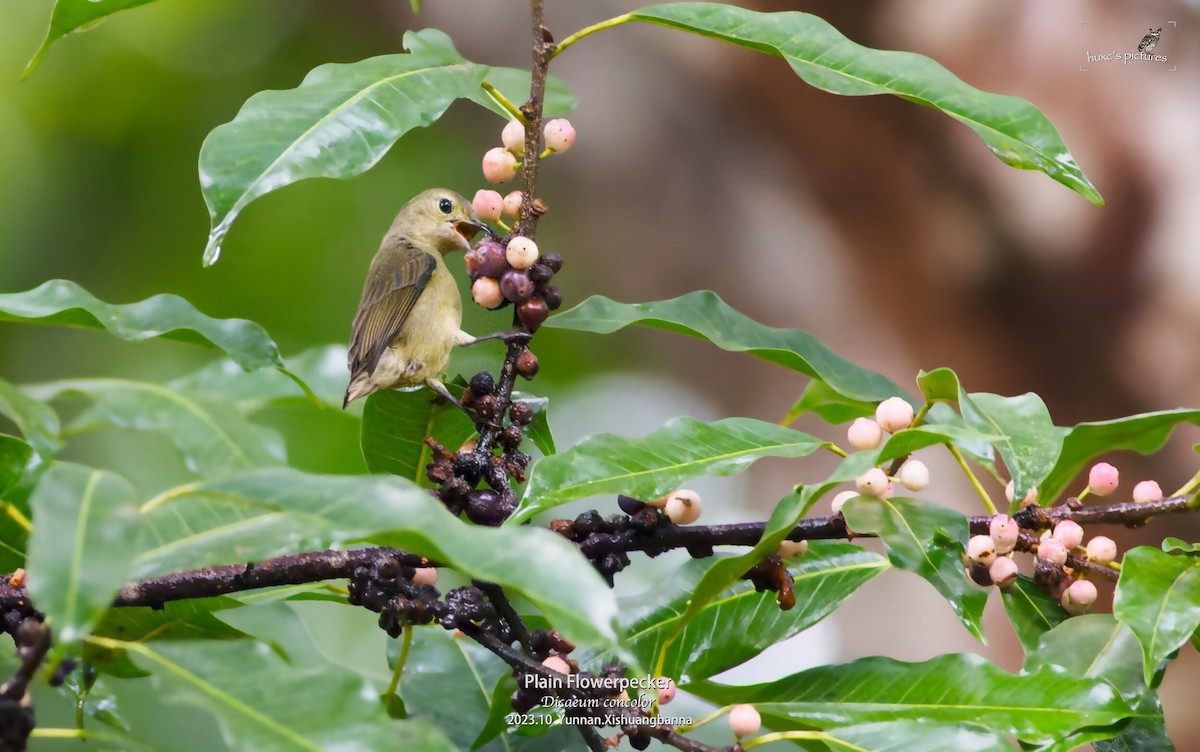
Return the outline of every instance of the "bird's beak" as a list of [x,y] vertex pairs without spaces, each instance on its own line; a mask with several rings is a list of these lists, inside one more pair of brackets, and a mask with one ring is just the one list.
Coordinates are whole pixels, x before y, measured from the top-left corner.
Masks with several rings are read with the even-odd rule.
[[468,245],[474,237],[479,231],[483,231],[490,237],[495,237],[492,229],[482,222],[475,220],[461,220],[455,224],[455,230],[466,240]]

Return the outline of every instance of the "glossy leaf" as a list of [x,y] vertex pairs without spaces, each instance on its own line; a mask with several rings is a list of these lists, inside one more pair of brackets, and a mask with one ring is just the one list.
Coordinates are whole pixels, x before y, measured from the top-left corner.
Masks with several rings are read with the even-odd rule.
[[601,577],[572,544],[545,529],[525,527],[486,528],[468,524],[451,515],[439,501],[413,483],[389,476],[324,476],[288,470],[261,470],[217,481],[178,487],[143,506],[143,527],[150,539],[137,563],[136,576],[141,577],[223,563],[258,560],[286,554],[366,542],[403,548],[449,565],[470,578],[501,584],[535,604],[565,636],[579,642],[620,650],[616,643],[614,596]]
[[851,399],[840,394],[823,381],[815,379],[808,383],[801,396],[788,412],[781,424],[788,425],[804,414],[811,412],[817,414],[828,423],[835,425],[848,422],[858,417],[874,416],[876,405],[870,402]]
[[812,733],[810,738],[824,743],[823,749],[853,752],[910,752],[917,750],[924,752],[1013,752],[1013,747],[1002,735],[971,725],[936,725],[913,720],[905,720],[841,727]]
[[54,626],[56,640],[69,643],[84,637],[109,606],[128,574],[136,551],[131,544],[138,523],[133,488],[122,478],[112,473],[69,463],[56,463],[45,472],[31,499],[34,528],[28,542],[28,589],[39,610],[48,616]]
[[1144,752],[1167,752],[1174,749],[1166,734],[1162,708],[1156,693],[1148,688],[1143,680],[1141,648],[1132,631],[1109,614],[1089,614],[1068,620],[1043,636],[1036,650],[1026,657],[1025,671],[1035,672],[1045,667],[1056,667],[1074,676],[1102,679],[1115,688],[1136,713],[1129,724],[1117,728],[1085,730],[1071,738],[1077,746],[1090,740],[1098,752],[1118,752],[1122,750]]
[[730,476],[741,472],[758,459],[771,456],[792,458],[806,456],[821,447],[823,442],[807,434],[774,424],[747,418],[730,418],[710,423],[683,417],[671,420],[661,429],[637,440],[609,434],[600,434],[584,439],[568,450],[539,460],[532,468],[525,497],[509,524],[516,524],[541,512],[571,501],[604,494],[623,494],[644,499],[660,498],[688,479],[708,475]]
[[872,49],[853,42],[820,17],[800,12],[760,13],[721,3],[673,3],[640,9],[631,14],[633,20],[657,24],[717,39],[783,58],[800,78],[816,88],[835,94],[853,96],[888,94],[938,110],[973,130],[996,156],[1010,166],[1041,171],[1096,204],[1104,201],[1076,164],[1053,125],[1035,106],[1019,98],[985,92],[971,87],[929,57],[913,53]]
[[[248,635],[220,620],[214,614],[219,611],[241,607],[243,602],[231,597],[215,597],[166,602],[161,608],[139,607],[125,607],[109,609],[91,633],[96,636],[132,641],[248,639]],[[123,678],[138,678],[146,676],[146,672],[136,666],[124,651],[98,647],[90,644],[85,646],[84,656],[88,664],[107,674]]]
[[[278,403],[294,400],[307,400],[305,392],[293,379],[278,370],[270,369],[245,370],[231,359],[219,359],[168,383],[169,388],[185,393],[215,398],[236,406],[239,411],[250,412]],[[341,412],[343,396],[348,380],[346,349],[345,345],[328,345],[309,349],[285,360],[285,369],[311,388],[321,403]]]
[[29,461],[33,455],[33,448],[24,441],[8,435],[0,434],[0,495],[19,482]]
[[[832,613],[837,606],[866,582],[890,566],[881,556],[855,545],[829,541],[811,541],[809,553],[789,567],[794,579],[796,604],[790,611],[781,611],[774,592],[758,592],[745,580],[702,609],[670,646],[662,672],[682,686],[712,676],[749,660],[768,647],[802,632]],[[711,563],[693,559],[663,581],[663,585],[647,593],[654,607],[626,626],[629,647],[647,665],[651,666],[686,609],[694,587]],[[627,613],[626,603],[621,604],[622,613]]]
[[1031,488],[1039,488],[1050,473],[1062,449],[1063,438],[1060,430],[1054,426],[1044,402],[1036,394],[1030,393],[1013,397],[1008,397],[987,393],[966,394],[960,390],[959,406],[966,424],[982,432],[997,434],[1004,438],[991,442],[1005,462],[1014,483],[1014,510]]
[[1022,646],[1027,652],[1035,650],[1039,644],[1042,636],[1069,618],[1069,614],[1063,609],[1059,602],[1035,584],[1031,578],[1020,576],[1012,584],[1001,590],[1002,599],[1007,615]]
[[367,469],[373,473],[389,473],[423,485],[429,485],[425,475],[425,467],[432,459],[432,449],[423,441],[431,436],[453,453],[466,441],[475,435],[474,425],[462,411],[447,402],[434,401],[428,388],[403,392],[391,390],[371,394],[364,404],[360,443]]
[[61,449],[60,421],[53,409],[42,401],[34,398],[18,387],[0,378],[0,416],[6,417],[15,425],[27,442],[31,446],[44,458],[50,458]]
[[136,303],[116,305],[103,302],[73,282],[53,279],[27,292],[0,294],[0,321],[49,324],[88,329],[103,329],[126,341],[139,341],[156,337],[209,346],[222,350],[244,368],[283,367],[278,348],[260,325],[243,319],[215,319],[202,314],[183,298],[173,295],[156,295]]
[[[404,33],[403,48],[415,55],[441,59],[454,63],[470,64],[457,50],[449,36],[438,29],[425,29],[418,31],[408,31]],[[497,89],[512,103],[519,104],[528,99],[531,80],[530,71],[512,68],[490,67],[487,72],[486,81]],[[578,106],[578,99],[572,95],[562,80],[552,75],[547,77],[543,106],[544,117],[558,117],[568,114]],[[511,114],[490,94],[481,87],[468,97],[474,102],[508,120],[512,118]]]
[[884,541],[891,561],[896,566],[919,574],[933,585],[947,600],[966,628],[981,642],[986,642],[981,620],[988,593],[965,579],[961,555],[970,532],[967,519],[959,513],[924,500],[897,498],[884,500],[859,497],[846,502],[843,511],[848,526],[856,532],[876,534]]
[[200,183],[213,224],[204,254],[205,266],[217,262],[223,241],[237,215],[256,198],[309,177],[345,178],[360,174],[375,164],[405,132],[434,123],[456,99],[472,96],[487,73],[487,67],[412,54],[383,55],[348,64],[324,64],[312,70],[297,88],[280,91],[263,91],[249,98],[232,121],[216,127],[206,138],[200,152]]
[[223,474],[234,471],[282,464],[285,458],[284,442],[275,431],[250,423],[222,402],[187,395],[159,384],[119,379],[88,379],[58,382],[37,387],[35,393],[49,400],[72,394],[84,397],[92,403],[74,422],[72,428],[77,431],[98,426],[110,425],[126,429],[158,432],[174,443],[181,452],[189,469],[201,475]]
[[24,75],[28,76],[40,62],[53,44],[68,34],[90,28],[109,16],[120,11],[148,4],[155,0],[56,0],[49,27],[45,37],[37,52],[27,65]]
[[1113,614],[1133,631],[1143,648],[1145,681],[1148,685],[1167,657],[1187,642],[1200,626],[1200,561],[1190,556],[1169,554],[1154,548],[1143,546],[1128,550],[1122,559],[1122,567],[1113,605]]
[[1039,489],[1043,503],[1048,503],[1057,497],[1086,465],[1101,455],[1118,450],[1133,450],[1145,455],[1155,452],[1164,444],[1174,428],[1182,423],[1200,424],[1200,410],[1179,409],[1141,414],[1107,421],[1081,423],[1068,429],[1059,429],[1064,433],[1063,448],[1051,472]]
[[1162,550],[1167,553],[1171,553],[1200,554],[1200,543],[1190,543],[1178,538],[1171,536],[1167,536],[1163,541],[1161,545]]
[[797,329],[784,329],[765,326],[736,311],[712,291],[697,291],[671,300],[634,304],[619,303],[603,296],[593,296],[577,306],[549,318],[544,327],[608,334],[632,325],[639,325],[676,332],[703,339],[727,351],[744,352],[824,381],[836,392],[854,400],[876,402],[891,396],[901,396],[913,401],[901,388],[881,375],[861,368],[843,359],[810,334]]
[[715,704],[753,703],[771,728],[825,728],[883,721],[911,720],[934,724],[971,724],[1034,743],[1048,742],[1086,726],[1109,726],[1131,716],[1132,711],[1111,686],[1099,679],[1071,676],[1054,669],[1019,675],[1009,674],[978,656],[966,654],[946,654],[922,663],[907,663],[883,657],[871,657],[845,664],[816,667],[772,682],[746,686],[733,686],[701,681],[688,690]]
[[19,503],[15,494],[13,499],[8,499],[8,492],[22,483],[26,476],[26,468],[34,454],[32,447],[23,441],[11,436],[0,434],[0,572],[11,572],[25,564],[25,553],[28,535],[25,525],[18,521],[23,517],[28,518],[28,505]]

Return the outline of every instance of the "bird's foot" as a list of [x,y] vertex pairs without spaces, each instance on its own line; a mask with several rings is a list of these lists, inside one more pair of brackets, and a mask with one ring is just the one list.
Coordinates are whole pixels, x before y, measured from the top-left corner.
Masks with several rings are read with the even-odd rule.
[[479,337],[472,337],[468,335],[458,341],[459,346],[469,346],[477,344],[481,342],[492,340],[499,340],[507,344],[528,342],[532,336],[531,332],[519,331],[503,331]]
[[480,428],[488,427],[498,431],[503,430],[503,426],[496,418],[488,419],[484,418],[476,411],[468,407],[450,393],[443,383],[438,380],[432,379],[426,382],[430,389],[435,392],[435,400],[444,400],[461,410]]

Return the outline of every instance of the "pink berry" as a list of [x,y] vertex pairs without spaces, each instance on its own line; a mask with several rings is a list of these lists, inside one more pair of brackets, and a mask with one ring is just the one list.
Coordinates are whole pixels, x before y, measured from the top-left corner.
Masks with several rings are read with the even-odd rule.
[[857,498],[860,494],[856,491],[844,491],[837,494],[832,501],[832,513],[836,515],[841,513],[844,505],[849,499]]
[[869,450],[878,447],[882,438],[882,430],[877,422],[869,418],[860,418],[853,421],[847,431],[847,438],[850,445],[857,450]]
[[928,485],[930,478],[929,470],[923,462],[911,458],[903,464],[899,470],[897,480],[906,488],[912,491],[921,491]]
[[1152,480],[1138,482],[1134,487],[1132,493],[1132,498],[1134,502],[1142,503],[1161,500],[1164,495],[1161,488],[1157,482]]
[[761,727],[761,717],[755,708],[747,704],[739,704],[732,708],[728,717],[729,725],[736,738],[742,738],[756,733]]
[[559,673],[566,674],[570,674],[571,670],[569,664],[562,658],[556,655],[552,655],[542,661],[543,666]]
[[914,418],[914,409],[905,399],[898,397],[892,397],[881,401],[876,410],[876,420],[883,430],[893,433],[910,426]]
[[666,686],[658,688],[658,703],[660,706],[668,704],[675,698],[677,691],[675,683],[672,679],[666,677]]
[[680,489],[667,496],[664,508],[666,515],[673,523],[678,525],[689,524],[696,521],[700,516],[702,508],[702,503],[699,495],[694,491],[686,489]]
[[992,518],[989,525],[989,532],[999,554],[1007,554],[1013,550],[1019,538],[1020,529],[1016,521],[1007,515],[999,514]]
[[[1023,507],[1036,503],[1038,498],[1038,493],[1036,488],[1031,488],[1026,494],[1022,503]],[[1014,498],[1014,481],[1010,480],[1005,487],[1005,496],[1008,502],[1012,502]]]
[[1005,556],[1000,556],[993,561],[989,568],[989,574],[990,578],[994,584],[1002,588],[1007,586],[1013,582],[1017,577],[1019,573],[1019,569],[1017,564],[1011,557]]
[[877,497],[882,497],[887,491],[890,482],[882,469],[878,468],[871,468],[856,479],[856,487],[861,495]]
[[483,221],[495,221],[501,218],[503,200],[500,194],[493,190],[481,189],[476,192],[472,202],[472,208],[477,216]]
[[573,144],[576,137],[575,129],[568,120],[560,118],[547,121],[544,128],[545,145],[554,152],[566,152]]
[[1093,465],[1089,473],[1089,491],[1099,496],[1106,496],[1112,493],[1119,486],[1119,471],[1110,464],[1102,462]]
[[1087,559],[1092,562],[1103,565],[1106,565],[1115,560],[1117,553],[1117,547],[1115,541],[1108,537],[1104,536],[1096,536],[1087,542],[1086,551]]
[[430,567],[421,567],[415,569],[412,579],[413,584],[418,585],[435,585],[438,578],[438,573],[436,568]]
[[1083,539],[1084,533],[1083,529],[1079,524],[1072,520],[1063,520],[1056,524],[1053,531],[1053,537],[1058,539],[1068,550],[1073,549],[1081,544]]
[[531,268],[539,257],[538,248],[536,242],[526,237],[517,236],[510,240],[506,249],[506,260],[515,269],[521,270]]
[[525,137],[525,127],[517,120],[512,120],[507,123],[502,132],[501,137],[502,142],[507,150],[513,154],[519,156],[523,155],[524,151]]
[[498,281],[493,277],[480,276],[472,285],[472,297],[477,304],[488,309],[494,309],[501,305],[503,298]]
[[518,217],[520,212],[523,194],[519,191],[513,191],[504,196],[502,210],[503,215],[514,219]]
[[974,535],[969,540],[966,549],[966,556],[974,563],[984,565],[990,565],[996,560],[997,554],[996,548],[993,539],[988,535]]
[[515,156],[502,147],[495,147],[486,152],[482,161],[482,169],[485,179],[489,182],[495,184],[507,182],[514,177],[517,167],[517,161]]
[[1087,580],[1075,580],[1063,592],[1060,599],[1061,604],[1070,614],[1077,615],[1084,613],[1096,600],[1098,593],[1094,584]]
[[780,544],[777,552],[780,558],[784,560],[790,560],[802,557],[808,551],[809,545],[807,540],[799,541],[784,540]]
[[886,487],[884,491],[879,498],[883,500],[891,499],[894,496],[895,490],[893,482],[889,480]]
[[1065,546],[1059,539],[1051,537],[1044,540],[1038,544],[1037,555],[1038,558],[1056,564],[1063,565],[1067,562],[1068,550]]

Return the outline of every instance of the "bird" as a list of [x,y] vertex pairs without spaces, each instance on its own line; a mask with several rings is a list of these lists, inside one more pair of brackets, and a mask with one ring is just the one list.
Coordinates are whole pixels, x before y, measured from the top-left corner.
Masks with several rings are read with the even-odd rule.
[[347,359],[350,376],[342,407],[379,390],[425,386],[465,411],[440,380],[453,348],[495,338],[507,340],[528,335],[509,331],[478,338],[461,331],[462,303],[458,288],[443,256],[458,250],[469,250],[472,238],[481,231],[491,234],[490,228],[478,219],[467,200],[449,189],[435,188],[420,193],[406,203],[392,223],[370,265],[358,308],[352,324]]
[[1162,27],[1148,29],[1149,33],[1144,36],[1140,42],[1137,49],[1138,53],[1151,53],[1157,45],[1161,35]]

